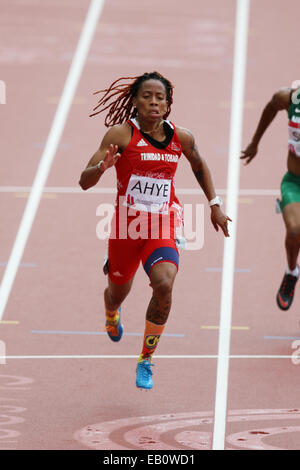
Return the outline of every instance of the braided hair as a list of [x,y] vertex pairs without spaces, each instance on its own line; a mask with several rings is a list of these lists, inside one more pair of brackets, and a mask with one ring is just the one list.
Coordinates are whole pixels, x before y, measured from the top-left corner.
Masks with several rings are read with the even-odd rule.
[[[173,84],[158,72],[153,72],[144,74],[137,77],[125,77],[119,78],[112,83],[107,89],[98,91],[93,94],[103,93],[102,98],[98,101],[98,105],[93,110],[94,112],[89,116],[91,117],[108,110],[104,123],[106,127],[110,127],[116,124],[121,124],[137,115],[137,111],[133,104],[133,98],[135,98],[143,82],[151,79],[158,80],[164,85],[166,92],[166,98],[168,105],[167,110],[163,118],[166,119],[171,111],[171,106],[173,102]],[[121,83],[125,80],[132,80],[130,82]]]

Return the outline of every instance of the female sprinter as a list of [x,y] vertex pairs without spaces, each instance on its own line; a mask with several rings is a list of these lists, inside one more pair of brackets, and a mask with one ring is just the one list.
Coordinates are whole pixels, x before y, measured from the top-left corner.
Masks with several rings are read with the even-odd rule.
[[[104,292],[104,299],[106,314],[106,330],[111,340],[118,341],[122,338],[123,328],[120,316],[122,303],[130,291],[134,276],[141,261],[150,281],[152,295],[147,309],[143,343],[136,369],[136,385],[140,388],[151,389],[153,385],[151,366],[151,359],[167,321],[171,306],[172,290],[179,263],[179,257],[176,241],[176,231],[181,223],[182,209],[175,195],[173,180],[179,159],[182,153],[186,156],[196,177],[208,200],[211,208],[211,220],[216,230],[221,228],[225,236],[229,237],[227,225],[229,218],[220,210],[221,200],[216,195],[209,169],[205,161],[200,157],[193,135],[187,130],[176,126],[167,120],[173,100],[173,86],[170,81],[157,72],[143,74],[139,77],[118,79],[107,89],[96,93],[104,93],[93,115],[108,109],[104,125],[110,128],[104,136],[100,146],[81,175],[79,185],[85,190],[97,184],[103,173],[111,167],[115,165],[117,178],[117,195],[113,227],[108,244],[108,285]],[[140,233],[137,237],[137,226]]]
[[282,180],[281,185],[281,195],[280,208],[282,212],[286,229],[285,244],[287,263],[287,267],[283,279],[276,297],[278,307],[283,310],[288,310],[292,303],[294,295],[295,286],[299,276],[299,268],[297,264],[297,260],[300,246],[300,98],[300,88],[284,88],[275,93],[270,101],[268,102],[263,111],[255,133],[251,142],[243,152],[241,158],[246,159],[245,164],[250,163],[257,153],[260,140],[264,133],[279,111],[284,110],[287,112],[289,121],[288,126],[289,132],[287,166],[287,171]]

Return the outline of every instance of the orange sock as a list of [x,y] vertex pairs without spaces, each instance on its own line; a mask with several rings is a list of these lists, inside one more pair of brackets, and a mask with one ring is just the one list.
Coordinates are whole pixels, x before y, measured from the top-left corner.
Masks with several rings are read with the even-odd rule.
[[119,311],[118,309],[114,311],[110,311],[106,309],[106,319],[108,324],[111,325],[117,325],[119,320]]
[[142,352],[139,358],[139,362],[140,361],[144,359],[149,359],[151,360],[153,354],[158,344],[160,337],[163,332],[165,325],[158,325],[146,320],[145,330],[144,335],[143,347]]

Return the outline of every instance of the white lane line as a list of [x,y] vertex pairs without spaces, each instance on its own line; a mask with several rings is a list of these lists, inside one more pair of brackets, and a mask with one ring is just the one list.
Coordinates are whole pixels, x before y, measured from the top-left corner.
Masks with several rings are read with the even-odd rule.
[[[91,188],[85,192],[79,187],[57,187],[54,186],[50,187],[43,187],[43,193],[71,194],[112,194],[116,194],[116,189],[109,187],[97,187]],[[241,196],[280,196],[280,189],[239,189],[238,194]],[[25,193],[31,191],[32,187],[28,186],[0,186],[0,193]],[[204,195],[202,189],[198,188],[176,188],[176,194],[191,195]],[[217,193],[221,195],[226,195],[228,190],[224,189],[216,189]]]
[[236,19],[233,76],[230,132],[229,155],[227,182],[227,197],[226,212],[233,221],[230,225],[230,238],[226,238],[224,242],[223,268],[220,313],[220,321],[218,355],[214,421],[213,440],[212,450],[224,450],[225,446],[228,383],[232,305],[235,257],[235,251],[238,205],[240,157],[242,133],[243,109],[247,48],[249,6],[249,0],[236,0]]
[[[47,187],[45,186],[42,191],[43,193],[72,194],[84,194],[97,193],[104,194],[115,194],[117,189],[108,187],[91,188],[85,192],[79,187]],[[0,186],[0,193],[16,193],[21,192],[23,193],[30,192],[32,188],[29,186]]]
[[23,215],[10,257],[2,281],[0,289],[0,321],[2,318],[14,281],[31,229],[39,204],[45,183],[65,125],[68,114],[84,65],[98,22],[104,4],[104,0],[91,0],[90,6],[87,14],[79,40],[72,62],[64,87],[62,94],[42,156],[39,165]]
[[[0,360],[3,359],[138,359],[140,355],[0,355]],[[296,356],[288,355],[230,355],[229,358],[232,359],[288,359],[293,360]],[[217,355],[156,355],[154,359],[217,359],[220,357]]]

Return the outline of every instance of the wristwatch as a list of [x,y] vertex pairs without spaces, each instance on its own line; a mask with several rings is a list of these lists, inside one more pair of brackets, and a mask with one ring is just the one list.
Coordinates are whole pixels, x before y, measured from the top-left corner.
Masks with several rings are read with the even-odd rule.
[[209,206],[217,205],[221,206],[223,203],[222,199],[218,196],[215,197],[215,198],[209,201]]
[[96,165],[98,169],[100,169],[103,162],[103,160],[100,160],[97,165]]

